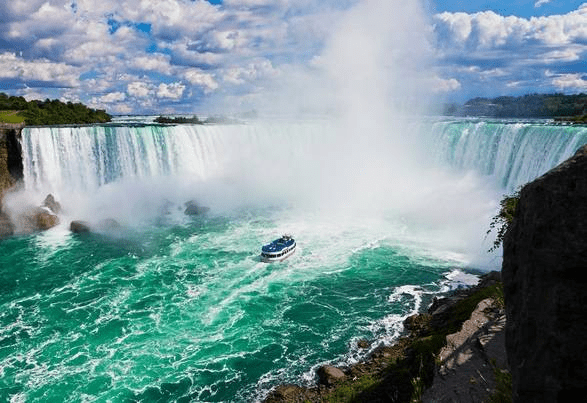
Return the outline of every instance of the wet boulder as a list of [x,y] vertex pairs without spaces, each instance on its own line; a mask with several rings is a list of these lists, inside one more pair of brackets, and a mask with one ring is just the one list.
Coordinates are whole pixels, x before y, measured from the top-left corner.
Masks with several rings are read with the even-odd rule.
[[70,231],[74,233],[85,233],[90,232],[90,226],[87,222],[79,220],[75,220],[70,223]]
[[184,214],[189,215],[200,215],[204,214],[209,211],[209,207],[203,206],[198,203],[198,202],[194,200],[190,200],[184,204],[186,208],[184,212]]
[[32,219],[35,229],[40,230],[45,230],[49,229],[58,225],[60,221],[58,216],[48,209],[46,208],[37,208],[34,212]]
[[11,221],[7,215],[2,213],[0,213],[0,239],[8,237],[14,234],[14,227]]
[[46,207],[51,210],[54,214],[58,214],[60,213],[62,209],[60,203],[56,201],[56,200],[52,194],[49,194],[44,200],[42,206],[42,207]]
[[337,382],[345,379],[347,377],[342,370],[333,366],[324,365],[317,370],[317,373],[321,384],[328,386],[333,386]]

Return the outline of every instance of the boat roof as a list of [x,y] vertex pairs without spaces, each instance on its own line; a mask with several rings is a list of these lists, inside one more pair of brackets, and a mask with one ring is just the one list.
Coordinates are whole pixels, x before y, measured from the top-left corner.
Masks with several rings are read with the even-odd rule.
[[271,243],[267,244],[262,247],[262,251],[265,252],[278,252],[287,247],[289,247],[295,244],[295,240],[290,236],[288,235],[284,235],[284,236],[271,242]]

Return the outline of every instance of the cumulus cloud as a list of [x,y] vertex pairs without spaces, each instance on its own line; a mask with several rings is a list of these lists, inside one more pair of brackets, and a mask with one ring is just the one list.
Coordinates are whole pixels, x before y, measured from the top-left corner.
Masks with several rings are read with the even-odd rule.
[[562,90],[566,90],[569,89],[577,91],[583,91],[587,90],[587,81],[582,74],[576,73],[570,74],[562,74],[552,78],[552,82],[554,86]]
[[98,100],[99,102],[104,103],[111,103],[123,101],[126,99],[126,94],[122,92],[112,92],[101,96]]
[[15,79],[24,83],[29,82],[41,81],[55,86],[70,87],[78,85],[79,69],[64,63],[57,63],[44,59],[27,61],[14,53],[6,52],[0,55],[0,78]]
[[432,80],[431,87],[435,93],[443,93],[455,91],[461,88],[461,84],[456,78],[445,79],[438,77],[436,77]]
[[173,71],[169,61],[169,56],[160,54],[147,54],[149,55],[144,55],[134,58],[132,62],[132,66],[136,69],[143,70],[147,70],[159,72],[165,74],[169,74]]
[[[372,35],[360,30],[357,11],[374,0],[224,0],[219,6],[203,0],[29,0],[5,2],[0,21],[0,79],[7,90],[24,94],[24,84],[35,87],[34,96],[73,95],[83,102],[95,101],[119,110],[131,107],[142,113],[171,107],[201,105],[203,100],[224,97],[237,103],[247,103],[253,98],[261,98],[260,89],[277,88],[280,83],[306,79],[317,71],[333,70],[332,59],[323,51],[333,45],[333,33],[349,31],[340,45],[342,50],[347,46],[356,48],[357,56],[345,62],[348,70],[356,69],[358,77],[375,69],[374,63],[386,63],[394,69],[414,70],[422,67],[409,61],[419,59],[417,46],[413,52],[393,45],[393,41],[404,41],[407,36],[416,44],[428,31],[395,21],[382,35]],[[434,72],[435,80],[422,79],[438,92],[453,93],[466,88],[473,82],[487,87],[492,83],[519,83],[520,88],[544,76],[546,66],[554,71],[560,81],[548,80],[552,88],[580,88],[581,82],[562,75],[571,73],[587,55],[587,3],[567,14],[530,18],[506,16],[490,11],[475,13],[441,13],[430,17],[430,30],[436,37],[436,55],[440,63]],[[398,1],[378,3],[382,24],[387,26],[391,17],[405,8],[421,6],[422,0]],[[549,0],[536,0],[532,3],[537,7],[545,5]],[[384,49],[388,53],[371,56],[372,50]],[[322,80],[315,80],[312,86],[326,86]],[[320,102],[306,97],[303,102]],[[302,92],[294,84],[292,92]],[[356,46],[363,39],[364,45]]]
[[163,83],[159,84],[157,91],[157,97],[162,98],[174,99],[176,100],[181,98],[185,89],[185,85],[178,82],[176,83],[167,84]]
[[[479,86],[483,83],[493,83],[495,87],[488,91],[495,91],[499,88],[533,91],[573,90],[581,89],[581,81],[577,81],[575,76],[560,76],[557,80],[541,81],[545,66],[561,70],[560,72],[569,73],[569,64],[585,59],[587,52],[587,3],[566,14],[527,18],[512,16],[503,16],[491,11],[480,12],[471,14],[446,12],[435,15],[433,29],[436,36],[437,54],[442,66],[443,75],[451,74],[460,81]],[[571,68],[586,72],[587,68],[576,65]]]
[[134,81],[127,85],[127,90],[128,94],[134,97],[140,98],[144,98],[149,96],[152,92],[152,88],[147,83],[138,81]]
[[268,60],[264,59],[265,60],[257,60],[252,62],[245,66],[232,67],[226,70],[224,77],[224,81],[232,84],[239,85],[252,82],[259,79],[271,77],[274,77],[279,74],[278,70],[274,68],[273,64]]
[[[203,0],[103,0],[97,3],[91,0],[31,0],[8,2],[3,9],[3,17],[0,23],[0,51],[23,52],[19,66],[7,70],[17,86],[16,75],[27,80],[52,81],[51,85],[71,86],[75,84],[81,89],[77,94],[86,100],[106,101],[103,94],[127,94],[137,106],[158,108],[153,102],[183,99],[188,103],[192,94],[207,95],[215,92],[227,95],[237,87],[242,96],[278,76],[284,64],[304,63],[320,51],[332,25],[346,8],[359,0],[296,0],[226,0],[219,6]],[[151,105],[146,102],[148,97],[152,97]],[[130,72],[134,77],[122,77]]]
[[203,86],[206,92],[212,91],[218,88],[219,84],[215,80],[212,74],[205,73],[198,69],[189,69],[183,73],[183,77],[189,82],[194,85]]
[[434,16],[435,24],[434,28],[439,38],[439,45],[445,48],[455,45],[461,48],[465,47],[469,49],[484,49],[510,45],[531,44],[536,42],[551,46],[564,46],[574,42],[585,42],[587,38],[587,8],[584,4],[579,9],[564,15],[554,15],[543,17],[527,19],[513,16],[502,16],[492,11],[487,11],[471,14],[445,12]]

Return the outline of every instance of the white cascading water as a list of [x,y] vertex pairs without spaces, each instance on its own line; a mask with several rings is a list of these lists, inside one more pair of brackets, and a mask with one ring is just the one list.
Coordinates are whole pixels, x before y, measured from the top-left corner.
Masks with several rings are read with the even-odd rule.
[[468,120],[462,119],[441,121],[434,124],[431,131],[432,141],[437,152],[437,160],[460,170],[473,170],[482,175],[491,177],[499,188],[507,192],[511,192],[546,172],[568,158],[581,146],[587,143],[587,126],[555,126],[546,122],[508,122],[496,120]]
[[[189,176],[194,180],[203,181],[216,179],[233,182],[263,183],[274,189],[300,188],[303,184],[293,182],[305,181],[307,185],[318,179],[336,182],[336,178],[321,178],[320,168],[343,156],[336,154],[334,148],[337,142],[333,126],[325,122],[288,123],[199,126],[162,126],[154,125],[27,128],[22,135],[25,189],[49,193],[72,192],[92,192],[107,184],[123,180]],[[503,191],[510,191],[537,177],[572,155],[579,147],[587,142],[587,127],[555,126],[537,123],[510,123],[494,121],[443,120],[419,128],[426,131],[422,138],[430,145],[425,146],[439,164],[463,171],[475,171],[479,174],[493,178]]]
[[370,158],[364,143],[354,150],[347,138],[341,146],[337,125],[327,121],[254,123],[235,125],[190,126],[126,125],[53,128],[26,128],[22,138],[26,194],[22,196],[37,203],[48,193],[54,194],[63,205],[67,219],[95,220],[113,218],[131,225],[138,225],[159,215],[167,204],[181,205],[187,200],[196,199],[218,212],[246,206],[289,206],[302,215],[308,212],[323,217],[329,215],[338,223],[348,217],[382,217],[395,222],[394,227],[419,242],[469,256],[464,261],[480,266],[489,265],[485,232],[502,196],[545,172],[570,156],[587,141],[587,129],[583,127],[554,126],[542,123],[515,123],[503,121],[477,121],[452,119],[404,126],[419,134],[420,153],[409,153],[422,158],[407,165],[391,156],[385,160],[384,149],[379,147],[376,157]]

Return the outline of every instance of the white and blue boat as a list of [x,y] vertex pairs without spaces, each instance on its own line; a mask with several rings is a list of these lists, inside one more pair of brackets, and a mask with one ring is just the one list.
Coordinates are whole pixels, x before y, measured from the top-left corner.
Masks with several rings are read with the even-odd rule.
[[270,262],[281,261],[285,259],[293,254],[296,248],[296,243],[291,235],[286,234],[280,238],[275,240],[268,244],[262,246],[261,259],[264,262]]

